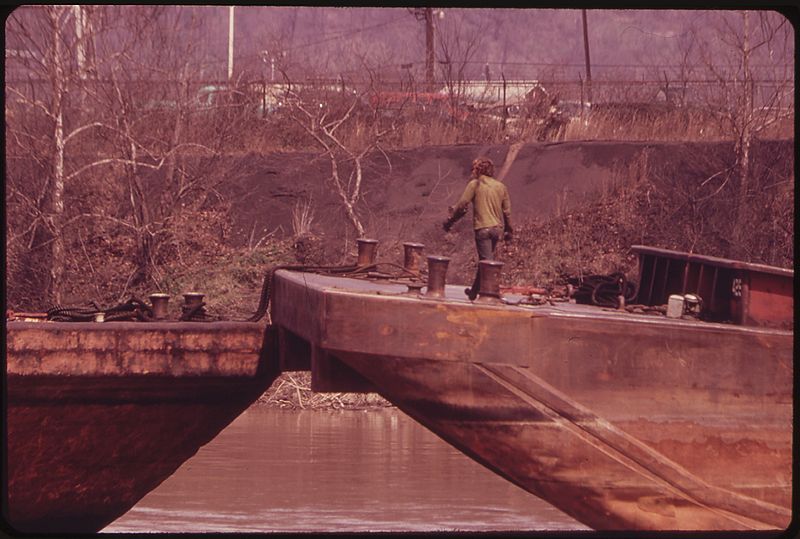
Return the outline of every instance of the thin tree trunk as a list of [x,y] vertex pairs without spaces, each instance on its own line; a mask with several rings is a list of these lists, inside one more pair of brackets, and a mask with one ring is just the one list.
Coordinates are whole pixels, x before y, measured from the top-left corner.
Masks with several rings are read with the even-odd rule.
[[50,295],[53,302],[57,304],[61,302],[64,270],[64,249],[62,224],[64,209],[64,200],[65,182],[64,177],[65,143],[63,109],[65,94],[65,83],[61,56],[62,50],[59,8],[53,8],[50,14],[53,26],[52,73],[54,129],[53,137],[54,143],[53,185],[50,196],[51,204],[51,229],[53,236],[51,247],[50,280]]
[[753,112],[752,89],[752,78],[749,70],[750,40],[748,11],[743,11],[743,22],[744,28],[742,57],[744,81],[743,86],[743,108],[740,112],[741,122],[741,133],[736,150],[737,167],[739,174],[739,190],[736,203],[736,212],[734,228],[734,258],[741,258],[745,255],[747,204],[747,200],[749,188],[750,164],[750,151],[753,135],[752,130]]

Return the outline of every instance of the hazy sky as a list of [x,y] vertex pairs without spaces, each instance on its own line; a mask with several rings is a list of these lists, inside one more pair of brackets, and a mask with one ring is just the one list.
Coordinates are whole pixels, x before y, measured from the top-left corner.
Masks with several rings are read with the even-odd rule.
[[[314,65],[315,69],[333,71],[357,68],[364,56],[377,66],[397,66],[410,63],[421,70],[425,57],[425,24],[406,8],[382,8],[250,7],[236,7],[236,50],[243,62],[260,50],[271,50],[282,55],[282,61]],[[584,69],[585,55],[581,9],[443,9],[437,11],[434,21],[437,62],[441,60],[443,46],[447,45],[458,61],[466,61],[473,73],[483,73],[486,62],[495,73],[502,70],[536,77],[555,69],[574,74]],[[683,62],[684,56],[700,42],[712,40],[715,23],[723,15],[734,29],[741,19],[738,12],[721,12],[662,10],[587,10],[587,26],[591,59],[595,73],[627,69],[633,66],[674,65]],[[209,20],[218,32],[218,41],[225,45],[227,37],[227,8],[208,6]],[[751,26],[757,26],[756,16],[751,16]]]
[[[426,23],[410,8],[361,8],[234,6],[233,63],[237,72],[259,77],[283,69],[295,75],[333,77],[365,72],[410,73],[420,77],[424,72],[426,55]],[[434,43],[437,71],[447,59],[463,68],[466,78],[484,77],[488,68],[492,78],[575,78],[585,75],[585,48],[581,9],[542,9],[447,8],[434,10]],[[635,78],[704,62],[700,53],[707,48],[713,61],[727,61],[721,37],[734,44],[741,39],[743,23],[741,12],[733,11],[626,10],[590,9],[587,13],[587,33],[593,76]],[[190,59],[203,65],[204,76],[223,76],[228,66],[230,6],[180,6],[94,6],[95,13],[106,13],[104,25],[134,25],[145,13],[160,9],[154,23],[142,24],[141,29],[153,42],[149,45],[163,56],[172,53],[179,59]],[[761,47],[755,54],[794,58],[793,41],[787,49]],[[777,21],[781,16],[771,12],[750,12],[750,32],[758,32],[765,13]]]

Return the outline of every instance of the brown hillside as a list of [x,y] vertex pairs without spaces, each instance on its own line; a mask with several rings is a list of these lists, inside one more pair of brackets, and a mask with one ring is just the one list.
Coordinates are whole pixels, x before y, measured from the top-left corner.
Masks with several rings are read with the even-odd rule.
[[[427,253],[451,256],[450,280],[466,282],[474,270],[473,240],[469,215],[460,221],[449,235],[440,229],[448,207],[456,201],[467,180],[471,159],[482,154],[494,159],[498,175],[507,167],[504,179],[510,190],[513,217],[519,232],[514,246],[506,254],[510,280],[554,277],[557,271],[551,260],[543,260],[543,253],[573,261],[559,271],[581,271],[574,264],[602,267],[623,263],[624,255],[614,254],[603,264],[596,264],[605,252],[623,252],[633,243],[647,243],[668,248],[702,250],[721,257],[731,254],[726,238],[730,192],[724,189],[688,211],[687,201],[713,193],[723,180],[713,179],[700,186],[716,172],[730,166],[733,158],[731,144],[679,144],[620,142],[529,143],[512,151],[508,145],[465,145],[430,147],[398,151],[372,157],[367,167],[361,212],[368,235],[381,241],[378,259],[399,261],[402,241],[425,243]],[[354,233],[328,183],[330,166],[326,159],[312,154],[272,154],[243,157],[244,168],[253,172],[234,183],[225,184],[221,190],[232,206],[232,244],[242,245],[269,232],[291,235],[292,210],[298,202],[310,200],[315,215],[311,230],[317,238],[317,261],[341,261],[342,256],[354,256]],[[791,176],[791,143],[777,142],[760,146],[756,180],[772,185]],[[752,260],[781,265],[791,264],[792,252],[781,254],[774,247],[771,252],[752,252]],[[776,236],[789,232],[764,229],[763,233],[774,240],[761,242],[762,246],[782,240]],[[766,202],[759,202],[760,219],[765,223],[772,218],[764,212]],[[533,265],[550,269],[512,272],[511,268],[529,268]]]

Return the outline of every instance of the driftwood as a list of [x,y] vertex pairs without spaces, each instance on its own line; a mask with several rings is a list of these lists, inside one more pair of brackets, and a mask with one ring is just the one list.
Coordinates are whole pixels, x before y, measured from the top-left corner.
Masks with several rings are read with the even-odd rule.
[[387,408],[394,406],[376,393],[319,393],[311,391],[311,377],[310,372],[286,372],[281,374],[258,400],[256,404],[286,409],[337,410],[355,410]]

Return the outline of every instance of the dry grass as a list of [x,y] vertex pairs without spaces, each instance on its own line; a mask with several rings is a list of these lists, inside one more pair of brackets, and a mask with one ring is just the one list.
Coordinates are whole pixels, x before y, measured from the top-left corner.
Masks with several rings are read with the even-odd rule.
[[258,400],[258,404],[286,409],[330,409],[334,410],[343,409],[356,410],[384,408],[394,406],[376,393],[319,393],[311,391],[311,375],[309,371],[283,372]]
[[298,200],[293,207],[292,212],[292,225],[293,237],[298,238],[312,234],[312,226],[314,222],[315,215],[313,202],[313,198],[310,197],[306,199]]

